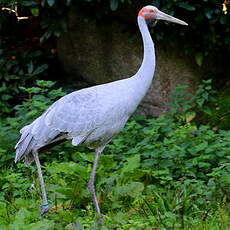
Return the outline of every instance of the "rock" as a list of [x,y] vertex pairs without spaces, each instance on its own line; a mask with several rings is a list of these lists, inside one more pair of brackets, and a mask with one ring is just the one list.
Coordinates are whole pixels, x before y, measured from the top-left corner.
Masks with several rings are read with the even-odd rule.
[[[99,24],[94,20],[85,20],[84,17],[77,15],[75,9],[69,13],[68,32],[64,34],[59,38],[57,43],[59,58],[65,72],[68,76],[68,80],[73,84],[79,81],[76,79],[82,79],[89,85],[94,85],[129,77],[136,73],[142,61],[143,52],[141,36],[136,23],[136,30],[131,33],[126,24],[114,20],[106,25]],[[163,44],[157,43],[156,47],[157,65],[154,79],[148,93],[140,105],[140,109],[141,113],[156,116],[165,112],[168,108],[164,105],[169,99],[170,94],[177,84],[188,85],[193,89],[199,75],[192,64],[188,57],[183,54],[182,48],[178,48],[167,50]]]
[[154,116],[158,116],[161,114],[166,112],[168,108],[167,108],[166,104],[169,100],[171,95],[175,89],[176,85],[188,85],[191,91],[195,91],[196,87],[199,82],[198,76],[200,76],[199,70],[192,65],[192,61],[182,53],[184,52],[178,48],[174,50],[167,50],[163,44],[156,44],[156,50],[157,62],[154,79],[150,88],[147,94],[143,100],[140,106],[141,110],[143,114],[150,114]]

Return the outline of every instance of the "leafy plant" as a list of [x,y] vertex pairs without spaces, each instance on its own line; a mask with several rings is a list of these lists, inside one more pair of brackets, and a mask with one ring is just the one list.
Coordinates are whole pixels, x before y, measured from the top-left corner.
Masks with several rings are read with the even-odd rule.
[[[228,214],[229,190],[229,164],[230,136],[228,131],[222,130],[214,130],[209,125],[197,123],[195,118],[198,113],[205,113],[212,100],[211,81],[205,81],[188,101],[180,92],[186,87],[179,87],[175,93],[172,104],[173,110],[166,115],[154,119],[136,115],[132,117],[124,129],[106,148],[100,159],[96,181],[98,199],[103,211],[107,214],[100,229],[122,229],[183,228],[198,228],[213,227],[225,229],[229,228]],[[25,167],[20,163],[13,169],[12,160],[14,153],[12,146],[18,137],[18,130],[38,116],[54,101],[65,94],[61,89],[54,89],[54,82],[41,80],[37,80],[34,87],[19,87],[25,98],[22,103],[14,108],[16,117],[2,119],[0,134],[0,163],[2,176],[0,180],[0,227],[4,229],[38,229],[45,226],[49,229],[60,229],[74,227],[81,229],[98,229],[98,222],[95,218],[89,193],[86,188],[94,157],[94,153],[83,147],[76,149],[67,143],[46,151],[39,156],[44,166],[44,176],[48,193],[49,202],[52,206],[50,214],[43,220],[37,218],[40,195],[39,183],[35,166]],[[192,118],[188,119],[188,114],[195,114]]]
[[[12,112],[12,101],[14,101],[16,96],[19,95],[19,86],[25,86],[30,84],[36,79],[38,75],[42,74],[48,68],[47,64],[38,64],[38,59],[42,52],[37,51],[33,52],[26,51],[21,54],[17,52],[11,54],[7,54],[1,58],[0,63],[0,78],[1,82],[0,89],[1,93],[0,100],[0,111],[1,115],[8,114]],[[27,60],[31,60],[28,63]]]
[[[170,111],[171,115],[181,121],[181,122],[188,123],[193,120],[205,115],[211,115],[212,110],[210,104],[215,105],[216,101],[217,101],[215,97],[216,91],[213,90],[212,85],[211,86],[212,80],[210,79],[208,80],[204,80],[203,79],[202,84],[200,84],[195,92],[196,93],[190,93],[188,87],[186,86],[177,86],[168,105],[170,107]],[[200,122],[201,122],[202,118],[199,118]]]
[[228,87],[221,92],[218,92],[212,88],[212,80],[210,79],[208,80],[203,80],[202,83],[198,87],[195,93],[190,93],[187,86],[177,86],[175,92],[172,96],[171,101],[167,104],[170,108],[170,112],[173,117],[179,120],[185,124],[195,120],[198,123],[207,123],[212,126],[216,129],[221,128],[226,130],[229,129],[229,122],[228,122],[230,118],[229,113],[229,100],[230,100]]
[[[144,4],[153,4],[162,10],[173,15],[177,14],[178,17],[188,21],[190,30],[186,32],[182,31],[179,33],[171,26],[166,30],[159,30],[156,36],[160,40],[166,37],[172,38],[166,41],[168,42],[179,36],[182,43],[186,43],[185,52],[189,55],[194,57],[194,59],[198,66],[201,66],[208,55],[213,53],[214,49],[219,52],[220,48],[224,53],[227,48],[230,39],[228,31],[229,23],[228,16],[221,11],[222,2],[219,2],[219,7],[215,0],[208,1],[206,0],[198,1],[194,0],[190,1],[180,1],[158,0],[156,1],[149,1]],[[41,22],[42,28],[46,30],[41,39],[43,41],[52,35],[59,36],[61,33],[66,32],[67,28],[65,21],[68,10],[76,4],[86,11],[90,8],[91,16],[93,15],[97,18],[104,18],[105,15],[111,14],[111,11],[118,11],[122,10],[123,6],[127,7],[131,7],[131,5],[137,5],[135,1],[131,0],[111,0],[104,2],[96,0],[81,0],[76,3],[70,0],[63,1],[55,0],[44,0],[40,1],[30,0],[25,0],[16,2],[22,8],[29,8],[34,16],[41,15]],[[0,4],[7,4],[8,7],[15,4],[15,1],[8,1],[2,0]],[[224,39],[219,39],[220,37],[224,37]],[[91,12],[97,12],[94,14]]]
[[216,98],[215,103],[211,104],[213,105],[208,108],[210,108],[210,112],[206,114],[207,115],[203,118],[206,120],[209,120],[210,124],[217,127],[221,129],[229,130],[230,128],[230,115],[229,111],[230,107],[230,92],[229,87],[225,87],[227,88],[224,88],[216,94]]

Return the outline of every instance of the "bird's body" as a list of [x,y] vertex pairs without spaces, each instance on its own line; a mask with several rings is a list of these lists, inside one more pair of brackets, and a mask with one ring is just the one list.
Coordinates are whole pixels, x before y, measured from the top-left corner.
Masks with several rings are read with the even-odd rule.
[[[127,79],[84,89],[74,92],[63,97],[52,105],[39,117],[32,123],[21,130],[22,138],[16,147],[17,161],[31,152],[32,148],[36,147],[38,149],[47,145],[60,135],[71,140],[73,145],[77,145],[84,143],[90,147],[98,147],[104,145],[117,133],[122,129],[129,117],[135,110],[141,99],[141,97],[136,95],[138,88],[134,79]],[[32,138],[29,142],[26,138]],[[125,87],[129,84],[130,88]]]
[[15,147],[16,151],[15,162],[24,158],[26,164],[31,163],[34,159],[37,164],[45,209],[42,208],[41,215],[48,211],[48,205],[38,154],[39,149],[57,141],[63,139],[67,139],[71,140],[73,145],[85,144],[89,147],[95,149],[96,153],[95,160],[89,181],[88,188],[92,195],[96,211],[100,214],[100,211],[94,188],[94,179],[99,156],[105,146],[124,126],[129,118],[136,109],[138,105],[145,95],[151,84],[155,68],[155,53],[154,46],[146,21],[151,19],[157,20],[156,14],[160,19],[173,21],[180,24],[185,24],[184,22],[167,15],[152,6],[146,6],[139,12],[138,19],[139,28],[142,36],[144,48],[144,56],[142,64],[137,73],[133,76],[129,78],[105,84],[83,89],[69,94],[61,98],[52,105],[39,117],[31,124],[21,129],[21,137]]

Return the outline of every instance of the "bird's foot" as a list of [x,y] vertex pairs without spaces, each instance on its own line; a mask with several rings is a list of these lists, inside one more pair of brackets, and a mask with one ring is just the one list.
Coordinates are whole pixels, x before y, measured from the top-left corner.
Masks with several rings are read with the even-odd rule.
[[40,210],[40,216],[44,216],[49,210],[49,206],[48,203],[46,204],[42,204]]

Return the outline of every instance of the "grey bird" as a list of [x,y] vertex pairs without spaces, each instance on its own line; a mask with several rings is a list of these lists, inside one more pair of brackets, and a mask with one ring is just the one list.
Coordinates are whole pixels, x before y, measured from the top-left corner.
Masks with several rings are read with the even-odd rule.
[[88,189],[92,197],[94,206],[97,213],[101,213],[95,190],[94,181],[99,158],[101,153],[105,147],[118,132],[122,130],[127,121],[136,109],[150,87],[153,77],[155,69],[155,51],[153,42],[148,28],[148,24],[155,25],[158,20],[164,20],[169,21],[183,25],[188,25],[183,21],[178,19],[164,13],[153,6],[149,5],[142,8],[138,14],[138,25],[142,36],[144,48],[144,55],[142,63],[139,69],[135,75],[129,78],[87,88],[73,92],[61,98],[50,106],[44,113],[30,124],[24,127],[20,131],[21,136],[15,147],[16,151],[15,163],[23,159],[27,166],[35,160],[38,172],[42,194],[42,202],[40,214],[44,215],[49,209],[41,167],[39,159],[39,149],[54,143],[64,140],[71,140],[73,145],[76,146],[83,144],[95,150],[95,159],[88,184]]

